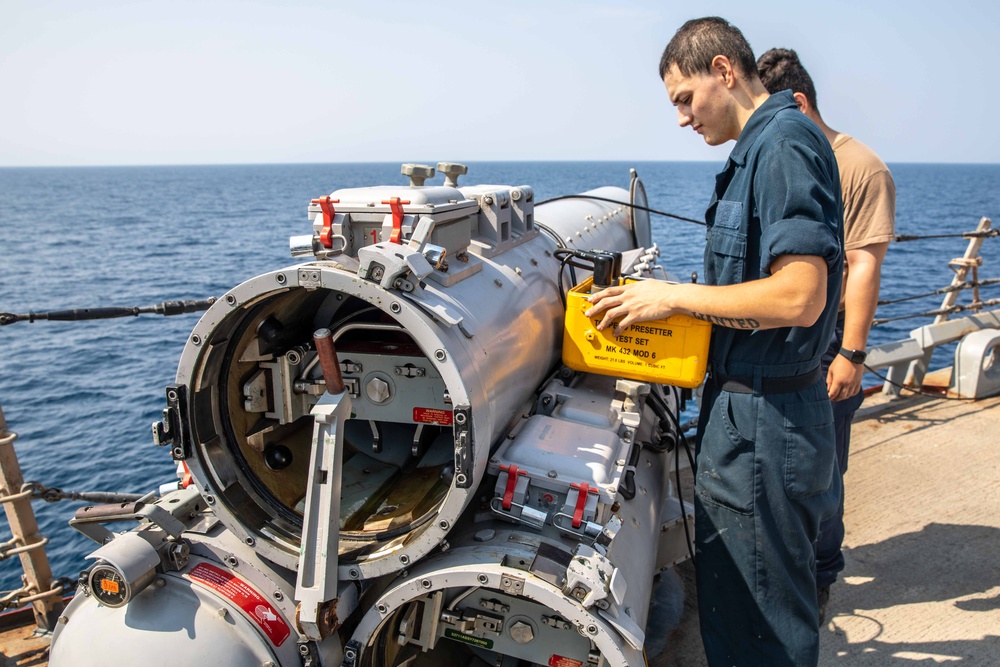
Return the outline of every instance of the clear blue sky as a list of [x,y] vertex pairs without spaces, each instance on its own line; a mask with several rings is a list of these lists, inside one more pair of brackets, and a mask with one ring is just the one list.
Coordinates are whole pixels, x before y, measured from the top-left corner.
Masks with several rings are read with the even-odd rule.
[[1000,100],[995,73],[1000,3],[965,0],[807,2],[803,0],[706,2],[546,0],[495,2],[378,1],[342,3],[331,0],[248,1],[0,0],[0,165],[82,165],[451,160],[723,160],[731,146],[708,148],[694,132],[680,129],[656,71],[661,51],[678,26],[691,17],[720,14],[742,29],[757,55],[774,45],[797,49],[817,84],[820,111],[829,125],[867,142],[889,162],[1000,162],[1000,139],[994,128]]

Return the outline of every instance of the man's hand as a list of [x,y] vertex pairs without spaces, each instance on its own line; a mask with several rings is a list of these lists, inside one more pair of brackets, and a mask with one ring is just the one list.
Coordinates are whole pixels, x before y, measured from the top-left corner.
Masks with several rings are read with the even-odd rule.
[[676,311],[668,305],[671,292],[682,286],[657,280],[644,280],[606,288],[592,295],[587,299],[594,305],[584,315],[588,317],[594,317],[605,314],[596,328],[602,330],[613,323],[618,322],[613,335],[620,335],[631,323],[666,318]]
[[847,399],[853,396],[860,390],[864,369],[863,364],[854,364],[848,359],[838,354],[830,364],[827,377],[827,387],[829,396],[832,401],[839,401]]

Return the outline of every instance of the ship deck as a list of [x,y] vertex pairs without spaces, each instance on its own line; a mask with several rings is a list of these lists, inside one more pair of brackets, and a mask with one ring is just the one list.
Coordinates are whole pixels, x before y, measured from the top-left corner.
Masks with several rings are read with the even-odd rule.
[[[1000,664],[1000,397],[975,401],[914,397],[888,402],[879,395],[868,398],[854,419],[848,471],[845,477],[845,570],[831,591],[825,627],[820,630],[820,667],[899,667],[920,665],[991,666]],[[666,638],[664,650],[649,660],[650,667],[700,667],[707,664],[700,639],[691,563],[678,567],[685,591],[680,623]]]
[[[821,631],[821,666],[870,667],[924,665],[986,666],[999,664],[1000,644],[1000,396],[975,402],[916,396],[889,403],[872,396],[855,418],[847,484],[845,570],[832,591],[827,623]],[[697,613],[690,563],[684,563],[672,577],[686,590],[679,625],[661,641],[649,635],[650,667],[699,667],[706,664],[698,632]],[[0,667],[47,665],[47,640],[31,637],[32,628],[9,629],[0,633]]]

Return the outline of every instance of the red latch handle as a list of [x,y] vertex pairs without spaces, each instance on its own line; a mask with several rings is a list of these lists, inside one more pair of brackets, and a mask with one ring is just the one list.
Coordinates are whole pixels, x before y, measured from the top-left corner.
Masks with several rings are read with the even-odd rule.
[[502,508],[509,511],[511,508],[518,477],[528,475],[525,471],[519,469],[517,465],[512,464],[508,465],[500,465],[499,469],[508,473],[504,496],[502,502]]
[[332,233],[332,222],[335,214],[334,203],[340,203],[338,199],[333,199],[329,196],[325,196],[318,199],[311,200],[311,203],[319,205],[322,211],[323,219],[323,226],[320,235],[320,242],[327,248],[333,248]]
[[573,528],[579,528],[582,522],[583,515],[587,499],[588,493],[598,494],[600,490],[596,487],[592,487],[584,482],[582,483],[571,483],[570,486],[578,490],[578,495],[572,523]]
[[389,205],[393,216],[393,228],[389,239],[391,243],[401,244],[401,227],[404,217],[403,206],[412,203],[408,200],[402,200],[398,197],[393,197],[388,200],[384,200],[380,203]]

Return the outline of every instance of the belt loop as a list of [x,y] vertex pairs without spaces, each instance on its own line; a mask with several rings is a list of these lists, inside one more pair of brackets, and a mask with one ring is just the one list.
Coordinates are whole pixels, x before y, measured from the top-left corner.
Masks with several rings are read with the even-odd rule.
[[762,371],[763,367],[758,365],[753,367],[753,390],[754,396],[762,396],[763,392]]

